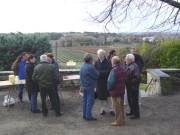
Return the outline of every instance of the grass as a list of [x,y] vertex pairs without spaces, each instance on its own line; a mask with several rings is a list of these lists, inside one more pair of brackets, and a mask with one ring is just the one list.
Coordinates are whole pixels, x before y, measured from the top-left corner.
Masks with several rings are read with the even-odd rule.
[[[61,67],[62,68],[80,68],[80,66],[83,62],[83,58],[86,52],[84,51],[78,50],[71,48],[59,47],[57,50],[57,60]],[[71,61],[72,59],[75,63],[76,61],[76,66],[74,66],[70,67],[65,64],[69,61]],[[95,61],[96,58],[96,57],[97,56],[93,55]],[[55,54],[55,50],[53,50],[54,56]]]
[[140,90],[145,91],[146,88],[148,84],[142,83],[140,83]]

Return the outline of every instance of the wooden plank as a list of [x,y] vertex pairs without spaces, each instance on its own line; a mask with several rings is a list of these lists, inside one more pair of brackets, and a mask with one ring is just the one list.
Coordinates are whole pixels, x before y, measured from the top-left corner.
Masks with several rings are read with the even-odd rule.
[[21,84],[25,84],[25,80],[19,80],[14,83],[14,84],[9,81],[0,81],[0,87],[12,86]]

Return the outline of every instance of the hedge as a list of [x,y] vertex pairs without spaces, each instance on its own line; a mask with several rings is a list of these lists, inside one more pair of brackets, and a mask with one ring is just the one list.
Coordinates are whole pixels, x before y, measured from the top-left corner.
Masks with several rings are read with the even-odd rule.
[[180,40],[176,39],[167,39],[169,40],[159,41],[153,44],[149,44],[145,43],[144,44],[139,46],[138,49],[139,52],[143,57],[145,64],[146,68],[180,68]]
[[0,70],[10,70],[10,68],[13,62],[16,58],[19,55],[23,52],[26,52],[34,54],[39,58],[39,56],[45,52],[50,52],[51,50],[51,46],[48,37],[44,36],[44,35],[39,33],[33,34],[11,33],[9,34],[0,34],[0,57],[1,55],[0,64]]

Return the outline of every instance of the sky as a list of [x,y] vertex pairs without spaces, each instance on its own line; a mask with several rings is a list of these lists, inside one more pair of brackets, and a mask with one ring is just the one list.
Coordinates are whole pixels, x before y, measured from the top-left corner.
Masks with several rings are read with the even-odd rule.
[[27,33],[32,32],[66,32],[75,31],[79,32],[90,31],[103,31],[103,26],[100,25],[89,21],[89,16],[86,9],[88,4],[83,0],[0,0],[0,15],[1,19],[0,26],[0,33],[15,32],[19,31]]
[[[86,31],[93,32],[105,32],[104,24],[99,24],[92,21],[92,18],[90,18],[89,13],[92,14],[98,13],[100,11],[105,7],[101,4],[97,5],[97,3],[91,2],[94,0],[0,0],[0,15],[1,19],[0,24],[0,33],[19,32],[27,33],[40,32],[82,32]],[[116,27],[109,27],[110,32],[126,32],[143,31],[145,27],[137,28],[132,28],[132,22],[128,22],[124,24],[123,23],[121,29],[117,29]]]

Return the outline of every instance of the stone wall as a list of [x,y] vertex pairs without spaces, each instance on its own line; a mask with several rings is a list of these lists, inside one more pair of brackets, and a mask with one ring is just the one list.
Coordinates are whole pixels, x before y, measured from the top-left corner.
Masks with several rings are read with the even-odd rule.
[[180,90],[180,69],[172,69],[168,68],[170,69],[161,69],[161,70],[169,75],[170,75],[170,77],[172,81],[172,87],[173,91],[177,91]]
[[176,77],[174,78],[180,78],[179,75],[180,77],[180,69],[147,69],[147,78],[148,88],[146,93],[148,93],[146,94],[150,96],[161,95],[168,95],[173,93],[177,88],[176,86],[175,88],[175,86],[180,83],[178,82],[177,82],[172,78]]

